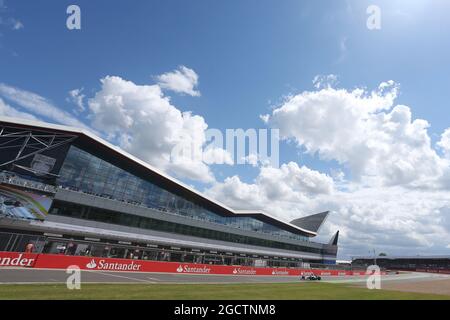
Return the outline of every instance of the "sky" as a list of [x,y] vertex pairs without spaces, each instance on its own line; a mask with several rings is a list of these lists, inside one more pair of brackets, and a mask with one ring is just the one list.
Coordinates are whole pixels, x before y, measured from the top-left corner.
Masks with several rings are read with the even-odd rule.
[[[0,115],[33,119],[85,128],[212,197],[236,209],[260,209],[287,221],[325,210],[332,212],[316,241],[327,241],[337,229],[341,231],[339,258],[382,252],[389,254],[448,254],[450,250],[450,119],[448,111],[450,96],[450,3],[446,0],[310,0],[150,1],[96,0],[50,1],[0,0]],[[279,167],[264,161],[256,161],[248,154],[248,164],[238,164],[228,150],[220,147],[208,148],[208,129],[240,129],[278,129],[280,134]],[[80,8],[81,30],[69,30],[67,9],[73,3]],[[173,149],[180,146],[203,152],[204,158],[188,159],[173,157]],[[380,9],[380,29],[369,29],[366,22],[373,15],[366,11],[371,4]]]

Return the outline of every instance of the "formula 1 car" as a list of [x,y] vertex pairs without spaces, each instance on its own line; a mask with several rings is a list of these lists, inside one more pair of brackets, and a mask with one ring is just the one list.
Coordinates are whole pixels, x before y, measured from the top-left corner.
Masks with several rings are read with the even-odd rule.
[[312,273],[308,274],[302,274],[301,279],[302,280],[320,281],[321,279],[321,277],[317,275],[313,274],[315,273]]

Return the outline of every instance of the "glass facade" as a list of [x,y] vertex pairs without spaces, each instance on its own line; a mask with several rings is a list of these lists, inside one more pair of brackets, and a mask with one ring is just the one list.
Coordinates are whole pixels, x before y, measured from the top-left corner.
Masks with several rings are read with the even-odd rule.
[[51,210],[51,214],[60,215],[69,217],[125,226],[137,228],[146,229],[192,236],[236,243],[266,247],[295,251],[323,254],[331,253],[324,249],[292,244],[273,240],[262,239],[254,237],[240,235],[192,226],[166,221],[123,213],[63,202],[59,201],[55,201]]
[[[234,228],[268,234],[272,236],[308,242],[308,238],[285,230],[251,217],[225,217],[217,214],[195,203],[166,190],[149,181],[140,178],[116,166],[72,145],[69,150],[60,172],[59,185],[87,193],[103,197],[131,203],[135,205],[143,206],[161,211],[211,223],[219,224]],[[135,215],[129,219],[139,219]]]
[[55,237],[38,234],[32,234],[16,233],[4,231],[0,227],[0,251],[15,252],[24,252],[28,244],[34,244],[33,253],[39,253],[54,254],[72,256],[82,256],[112,258],[140,260],[166,261],[188,263],[195,263],[260,267],[282,267],[299,268],[303,267],[330,268],[329,264],[326,266],[316,263],[322,261],[302,258],[298,258],[277,256],[267,256],[267,255],[221,251],[222,250],[215,251],[185,247],[175,247],[167,245],[155,244],[150,244],[139,242],[128,242],[126,245],[119,240],[103,239],[90,240],[83,237],[68,235],[64,235],[61,237]]

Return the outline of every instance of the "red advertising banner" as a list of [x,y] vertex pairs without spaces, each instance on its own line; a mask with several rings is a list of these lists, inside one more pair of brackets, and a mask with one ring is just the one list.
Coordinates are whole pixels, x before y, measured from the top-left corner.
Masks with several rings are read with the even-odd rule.
[[238,266],[215,265],[171,262],[150,261],[142,260],[120,259],[91,257],[42,254],[32,254],[5,252],[0,252],[0,267],[27,267],[47,269],[66,269],[71,266],[76,266],[83,270],[101,271],[134,272],[172,273],[185,274],[204,274],[225,275],[284,276],[295,276],[308,275],[312,273],[323,276],[365,275],[364,271],[357,272],[340,270],[308,269],[270,268]]
[[30,268],[34,267],[35,264],[37,260],[38,254],[23,253],[9,252],[0,252],[0,267],[26,267]]
[[65,269],[71,265],[75,265],[84,270],[113,271],[142,272],[168,273],[207,274],[242,275],[300,275],[300,270],[296,269],[285,269],[259,268],[238,266],[213,265],[186,263],[168,262],[137,260],[88,257],[82,257],[55,255],[40,255],[40,256],[34,268],[46,268]]

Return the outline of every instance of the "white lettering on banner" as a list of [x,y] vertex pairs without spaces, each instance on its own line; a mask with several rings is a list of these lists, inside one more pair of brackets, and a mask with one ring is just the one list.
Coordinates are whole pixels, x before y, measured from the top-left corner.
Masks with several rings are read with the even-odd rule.
[[233,274],[251,275],[256,275],[256,273],[257,273],[255,269],[244,269],[236,268],[233,270]]
[[23,258],[23,254],[21,254],[16,257],[17,258],[7,257],[0,257],[0,266],[14,266],[27,267],[31,267],[35,259],[33,259]]
[[175,270],[179,273],[210,273],[211,269],[207,267],[190,267],[187,265],[181,266],[183,265],[179,265],[179,267]]
[[289,272],[285,270],[284,271],[280,270],[274,270],[273,272],[272,270],[272,275],[289,275]]
[[124,271],[140,271],[142,266],[139,264],[137,264],[133,261],[130,263],[106,262],[106,260],[99,260],[98,263],[93,258],[86,266],[86,268],[93,270],[93,269],[100,270]]

